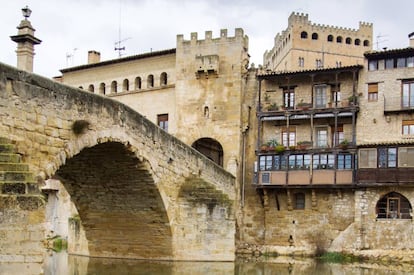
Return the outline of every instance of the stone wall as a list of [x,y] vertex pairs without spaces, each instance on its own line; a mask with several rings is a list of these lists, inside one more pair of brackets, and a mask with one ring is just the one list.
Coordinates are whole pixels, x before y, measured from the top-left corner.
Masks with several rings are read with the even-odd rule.
[[[14,142],[16,150],[40,184],[48,178],[57,177],[68,190],[79,212],[80,219],[85,230],[90,256],[135,257],[147,256],[151,258],[184,259],[182,251],[186,251],[186,260],[234,260],[234,235],[235,231],[234,208],[235,192],[234,177],[196,151],[170,135],[125,105],[105,97],[70,87],[0,64],[0,135],[6,136]],[[182,206],[189,202],[188,198],[182,195],[181,188],[189,180],[203,181],[214,191],[207,194],[209,200],[201,202],[191,209]],[[160,247],[159,254],[145,255],[139,240],[151,241]],[[202,215],[194,221],[188,219],[195,211],[201,211]],[[200,192],[204,189],[195,184],[189,192]],[[154,234],[160,228],[169,234]],[[170,247],[161,254],[165,246]]]

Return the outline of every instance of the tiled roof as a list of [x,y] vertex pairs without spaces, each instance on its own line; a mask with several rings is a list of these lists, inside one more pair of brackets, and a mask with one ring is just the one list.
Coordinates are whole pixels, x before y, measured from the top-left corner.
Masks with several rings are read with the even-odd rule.
[[326,68],[310,69],[306,70],[290,71],[272,71],[262,72],[257,75],[260,78],[265,78],[271,76],[280,76],[299,75],[303,74],[320,73],[326,73],[337,72],[350,71],[359,70],[363,68],[363,66],[361,65],[354,65],[350,66],[346,66],[330,68]]
[[358,143],[357,145],[360,147],[368,147],[387,146],[408,145],[413,145],[414,143],[414,137],[412,138],[406,138],[398,140],[377,141],[371,142],[366,142]]
[[82,65],[74,67],[68,68],[67,68],[60,70],[61,73],[65,73],[80,70],[96,67],[119,63],[136,60],[152,57],[159,56],[176,53],[176,49],[174,47],[173,49],[169,49],[160,51],[156,51],[137,55],[128,56],[126,57],[109,60],[96,63]]
[[406,47],[408,48],[393,49],[380,51],[373,51],[365,52],[364,55],[367,59],[375,59],[389,57],[397,56],[401,56],[414,55],[414,48],[410,47]]

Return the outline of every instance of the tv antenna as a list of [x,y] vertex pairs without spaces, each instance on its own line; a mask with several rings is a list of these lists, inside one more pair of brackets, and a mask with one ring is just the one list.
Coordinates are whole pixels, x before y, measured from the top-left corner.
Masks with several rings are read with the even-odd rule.
[[389,40],[387,39],[381,39],[389,36],[387,35],[382,35],[380,32],[376,37],[376,47],[378,51],[380,48],[380,44],[384,42],[386,42]]
[[69,64],[69,59],[71,62],[72,67],[74,63],[75,52],[79,49],[78,48],[74,48],[72,51],[72,53],[67,52],[66,55],[66,65],[68,68]]
[[114,51],[118,51],[118,57],[120,58],[122,55],[122,51],[125,51],[125,46],[122,46],[121,43],[126,41],[132,38],[130,37],[123,39],[121,37],[121,30],[122,6],[122,0],[120,0],[119,3],[119,18],[118,35],[118,39],[115,43]]

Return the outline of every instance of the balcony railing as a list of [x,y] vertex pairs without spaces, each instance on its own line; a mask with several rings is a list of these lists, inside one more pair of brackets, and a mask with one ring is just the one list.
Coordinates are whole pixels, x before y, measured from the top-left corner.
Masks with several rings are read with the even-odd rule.
[[358,185],[365,185],[369,186],[374,185],[391,185],[391,186],[395,185],[414,184],[414,180],[413,176],[414,172],[414,168],[362,168],[357,171],[357,179]]
[[400,96],[396,96],[398,97],[388,97],[384,98],[384,113],[389,113],[398,112],[396,113],[403,112],[414,112],[414,102],[410,102],[410,100],[408,99],[404,99]]

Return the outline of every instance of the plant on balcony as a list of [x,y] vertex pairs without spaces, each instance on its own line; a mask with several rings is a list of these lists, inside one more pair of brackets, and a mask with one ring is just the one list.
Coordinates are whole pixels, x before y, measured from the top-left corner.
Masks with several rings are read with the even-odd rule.
[[279,108],[277,104],[276,103],[272,103],[272,104],[268,106],[267,110],[270,111],[277,111]]
[[285,152],[286,149],[285,146],[281,145],[277,145],[275,148],[276,153],[280,153],[278,154]]
[[290,147],[289,145],[289,150],[294,151],[296,150],[296,146],[295,145],[291,145]]
[[342,149],[347,149],[349,145],[349,141],[346,139],[344,139],[341,143],[340,141],[339,147]]
[[301,141],[297,142],[297,148],[300,150],[305,150],[311,147],[312,144],[311,141]]
[[354,95],[352,95],[348,97],[348,101],[350,105],[354,104],[354,105],[358,104],[358,96]]
[[298,109],[307,110],[310,108],[311,108],[311,103],[307,103],[303,102],[303,98],[296,106]]

